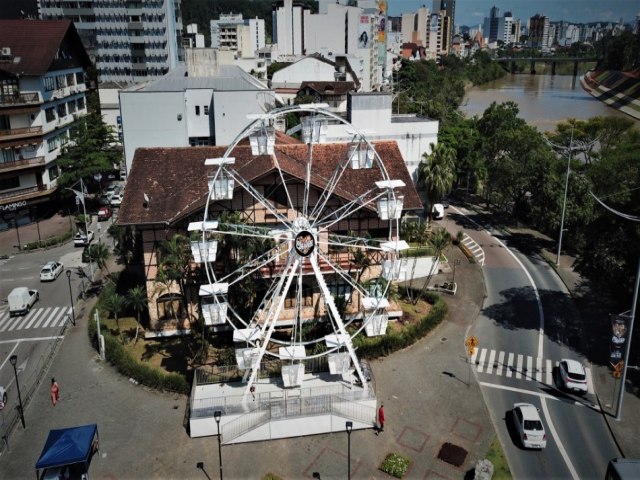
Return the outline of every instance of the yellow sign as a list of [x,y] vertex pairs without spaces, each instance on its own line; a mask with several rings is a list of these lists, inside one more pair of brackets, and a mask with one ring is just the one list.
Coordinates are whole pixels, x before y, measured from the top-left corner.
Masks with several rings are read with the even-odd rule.
[[466,339],[465,344],[465,346],[470,347],[474,347],[478,346],[479,343],[476,337],[472,336],[470,336]]
[[473,355],[475,352],[475,347],[473,346],[469,346],[468,348],[468,352],[469,356],[473,356]]

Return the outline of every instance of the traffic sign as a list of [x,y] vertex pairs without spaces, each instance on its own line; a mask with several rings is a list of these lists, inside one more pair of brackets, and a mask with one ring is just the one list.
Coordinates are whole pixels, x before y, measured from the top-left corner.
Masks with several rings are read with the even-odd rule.
[[469,356],[473,356],[473,355],[475,352],[475,347],[473,346],[469,346],[468,348],[468,352]]
[[465,346],[470,347],[474,347],[478,346],[479,343],[476,337],[472,336],[470,336],[466,339],[465,344]]

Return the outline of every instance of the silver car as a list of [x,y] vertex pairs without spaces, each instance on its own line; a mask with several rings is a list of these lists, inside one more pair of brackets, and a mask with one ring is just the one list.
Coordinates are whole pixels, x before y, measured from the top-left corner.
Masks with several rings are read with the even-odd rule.
[[64,267],[62,263],[54,261],[50,261],[43,266],[40,272],[40,282],[48,281],[52,281],[56,280],[58,276],[62,273]]

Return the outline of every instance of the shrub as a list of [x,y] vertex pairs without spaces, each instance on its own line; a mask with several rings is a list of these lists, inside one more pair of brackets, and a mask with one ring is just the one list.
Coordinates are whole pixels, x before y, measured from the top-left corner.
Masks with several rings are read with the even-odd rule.
[[375,337],[368,337],[362,333],[354,338],[354,346],[357,350],[359,357],[363,359],[371,359],[388,355],[411,345],[431,331],[445,318],[448,308],[445,302],[437,295],[431,292],[427,292],[421,297],[434,306],[430,312],[416,323],[401,330],[388,331],[385,336]]
[[379,468],[382,471],[397,478],[402,478],[406,474],[411,463],[409,459],[399,454],[395,453],[389,453],[385,458]]

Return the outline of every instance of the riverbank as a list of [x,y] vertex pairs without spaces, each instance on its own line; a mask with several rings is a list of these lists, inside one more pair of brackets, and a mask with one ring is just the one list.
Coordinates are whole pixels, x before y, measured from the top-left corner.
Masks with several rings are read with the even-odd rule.
[[609,106],[630,116],[637,120],[640,120],[640,68],[630,72],[623,72],[611,70],[597,70],[589,71],[579,79],[584,90],[595,98]]

